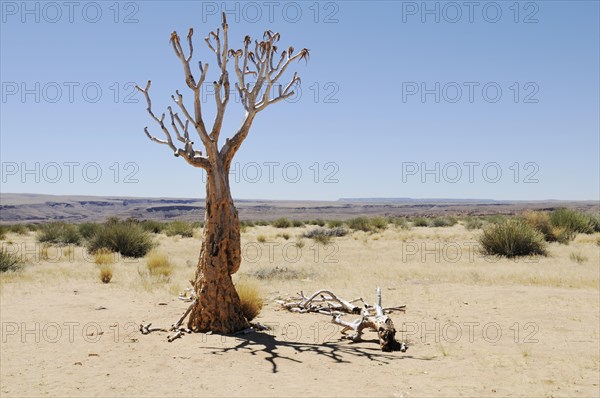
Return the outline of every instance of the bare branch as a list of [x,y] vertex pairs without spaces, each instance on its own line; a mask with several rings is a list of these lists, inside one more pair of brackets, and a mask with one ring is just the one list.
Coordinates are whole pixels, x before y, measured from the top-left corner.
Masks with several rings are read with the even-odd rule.
[[[182,63],[186,84],[194,93],[194,110],[192,115],[183,102],[183,95],[177,91],[173,99],[180,109],[185,122],[169,107],[172,128],[178,141],[184,144],[182,151],[189,162],[198,162],[209,158],[213,163],[216,156],[221,156],[228,168],[232,159],[246,137],[256,114],[270,105],[284,100],[295,94],[294,88],[300,83],[300,78],[296,73],[285,86],[278,82],[293,61],[308,60],[309,51],[305,48],[296,53],[291,45],[278,56],[279,33],[266,30],[261,41],[255,40],[253,51],[250,51],[251,37],[245,35],[242,49],[229,49],[227,16],[223,12],[221,27],[209,33],[205,40],[208,47],[215,55],[220,73],[219,78],[212,83],[215,93],[216,114],[210,133],[203,122],[201,104],[201,89],[207,75],[208,64],[199,63],[200,78],[196,81],[191,71],[190,64],[193,54],[193,28],[187,33],[188,51],[184,52],[179,35],[174,30],[170,42],[175,53]],[[230,98],[230,82],[227,67],[230,58],[234,58],[234,70],[237,82],[234,84],[246,113],[243,123],[231,139],[227,140],[219,152],[218,142],[226,108]],[[207,158],[203,158],[201,152],[193,150],[188,131],[188,124],[193,125],[206,149]],[[150,110],[151,115],[164,131],[166,140],[157,139],[149,134],[155,141],[169,146],[176,155],[180,155],[163,123],[164,116],[159,120]],[[256,79],[251,83],[247,81],[247,75],[251,75]],[[277,84],[277,96],[272,92]]]
[[[196,167],[201,167],[208,170],[210,167],[210,163],[207,158],[202,157],[200,152],[195,151],[193,148],[193,142],[181,136],[175,124],[175,120],[180,119],[172,111],[170,107],[168,108],[171,118],[173,127],[178,139],[185,144],[185,149],[182,149],[175,146],[170,133],[164,123],[165,115],[163,112],[160,119],[156,116],[152,110],[151,100],[149,94],[149,90],[152,82],[148,80],[145,90],[136,85],[136,89],[144,94],[147,104],[147,111],[150,115],[160,127],[165,136],[166,140],[161,140],[150,134],[147,127],[144,128],[144,132],[149,139],[154,142],[159,144],[166,145],[172,150],[175,156],[182,156],[187,162]],[[187,135],[187,126],[184,129],[184,134]]]

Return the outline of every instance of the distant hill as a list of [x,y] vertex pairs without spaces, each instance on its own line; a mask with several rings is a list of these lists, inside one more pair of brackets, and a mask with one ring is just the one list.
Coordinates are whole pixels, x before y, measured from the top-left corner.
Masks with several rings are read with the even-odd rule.
[[[325,219],[346,219],[362,215],[403,216],[467,215],[501,214],[514,214],[528,209],[541,210],[550,210],[560,207],[569,207],[578,209],[599,211],[598,202],[590,201],[501,201],[474,199],[422,199],[400,198],[345,198],[334,201],[285,201],[263,200],[235,200],[241,219],[268,220],[284,217],[303,220],[320,218]],[[140,219],[165,220],[181,220],[198,221],[204,218],[204,200],[188,198],[157,198],[98,196],[58,196],[52,195],[1,193],[0,198],[0,223],[39,223],[53,221],[62,221],[76,223],[91,221],[102,221],[111,216],[117,216],[122,218],[133,217]]]
[[441,198],[437,199],[429,198],[419,199],[421,198],[341,198],[337,201],[349,202],[354,203],[358,202],[365,203],[477,203],[481,204],[488,203],[511,203],[516,201],[501,201],[489,199],[463,199]]

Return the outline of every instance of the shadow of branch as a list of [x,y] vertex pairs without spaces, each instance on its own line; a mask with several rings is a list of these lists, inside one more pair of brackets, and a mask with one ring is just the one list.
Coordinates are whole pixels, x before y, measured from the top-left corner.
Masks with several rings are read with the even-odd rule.
[[[239,343],[231,347],[203,347],[203,349],[213,350],[209,353],[216,355],[221,355],[231,352],[243,352],[255,355],[262,353],[266,354],[266,359],[271,365],[272,373],[278,373],[278,361],[289,361],[297,363],[303,362],[284,354],[285,350],[291,350],[295,354],[316,354],[330,359],[337,363],[350,363],[352,358],[360,358],[387,364],[392,361],[408,359],[421,360],[432,360],[434,357],[418,357],[397,353],[384,353],[378,347],[378,341],[365,340],[360,343],[354,343],[343,341],[336,342],[312,343],[279,340],[271,334],[260,332],[253,332],[235,337]],[[375,342],[375,348],[363,347],[364,343],[371,344]]]

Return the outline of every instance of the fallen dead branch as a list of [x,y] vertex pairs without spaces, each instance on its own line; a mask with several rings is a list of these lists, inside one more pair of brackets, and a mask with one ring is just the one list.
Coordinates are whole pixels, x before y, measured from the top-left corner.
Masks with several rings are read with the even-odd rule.
[[146,335],[152,333],[150,332],[159,331],[165,332],[168,331],[162,328],[151,328],[152,323],[148,323],[147,325],[141,324],[140,325],[139,329],[142,335]]
[[[350,301],[344,300],[328,290],[319,290],[307,298],[303,292],[299,292],[299,299],[277,300],[283,307],[293,312],[303,313],[314,312],[333,316],[332,323],[344,326],[341,332],[344,336],[343,338],[356,342],[361,341],[362,333],[366,328],[377,332],[382,351],[400,351],[405,352],[408,348],[407,343],[395,341],[395,335],[396,331],[393,322],[387,315],[395,311],[405,312],[405,306],[400,306],[383,308],[381,302],[381,289],[377,287],[377,302],[373,307],[360,298]],[[361,314],[361,317],[352,322],[341,319],[344,314]],[[362,308],[353,303],[362,302]],[[351,330],[351,334],[346,333]]]

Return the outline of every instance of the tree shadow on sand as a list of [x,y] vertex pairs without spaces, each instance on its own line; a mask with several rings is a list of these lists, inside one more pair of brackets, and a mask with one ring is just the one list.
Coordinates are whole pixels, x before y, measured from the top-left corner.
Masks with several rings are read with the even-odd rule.
[[[350,363],[352,358],[360,358],[387,364],[393,361],[409,359],[418,360],[431,360],[435,357],[416,357],[402,353],[385,353],[380,350],[378,340],[364,340],[360,343],[351,343],[346,341],[315,343],[309,343],[278,340],[272,334],[260,332],[253,332],[235,337],[238,344],[232,347],[202,347],[209,350],[211,355],[221,355],[231,352],[243,352],[252,355],[267,354],[266,360],[271,364],[272,373],[278,373],[278,361],[289,361],[299,363],[303,361],[283,355],[278,350],[292,349],[295,354],[311,353],[326,357],[338,363]],[[375,346],[372,348],[363,346],[364,343]]]

